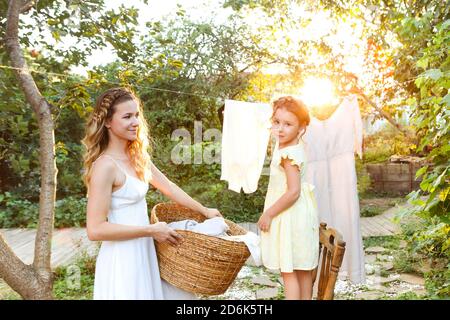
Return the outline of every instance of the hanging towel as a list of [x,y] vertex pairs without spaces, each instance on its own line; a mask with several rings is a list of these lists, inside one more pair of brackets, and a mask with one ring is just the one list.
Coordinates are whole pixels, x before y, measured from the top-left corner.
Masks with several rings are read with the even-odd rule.
[[270,104],[245,102],[230,100],[225,100],[224,122],[222,136],[221,165],[221,180],[228,181],[228,188],[236,192],[240,192],[241,187],[245,193],[251,193],[256,191],[263,166],[270,135],[272,109]]

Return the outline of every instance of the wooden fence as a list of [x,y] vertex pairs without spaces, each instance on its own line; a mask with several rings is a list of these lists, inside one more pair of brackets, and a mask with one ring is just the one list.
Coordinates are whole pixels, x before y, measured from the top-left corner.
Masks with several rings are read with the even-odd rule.
[[416,172],[423,166],[423,162],[412,162],[396,163],[386,162],[388,163],[374,164],[367,164],[366,167],[371,179],[371,186],[373,190],[381,192],[390,192],[400,194],[408,193],[419,188],[420,187],[421,177],[417,181],[415,178]]

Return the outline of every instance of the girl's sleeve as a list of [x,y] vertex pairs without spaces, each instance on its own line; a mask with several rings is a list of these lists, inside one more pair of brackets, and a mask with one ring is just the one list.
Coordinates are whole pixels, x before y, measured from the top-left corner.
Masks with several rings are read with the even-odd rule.
[[279,153],[280,155],[278,161],[278,165],[281,166],[281,163],[282,159],[288,159],[292,165],[296,165],[299,169],[300,171],[302,163],[306,163],[306,157],[305,152],[303,148],[293,148],[287,147],[287,148],[280,150]]

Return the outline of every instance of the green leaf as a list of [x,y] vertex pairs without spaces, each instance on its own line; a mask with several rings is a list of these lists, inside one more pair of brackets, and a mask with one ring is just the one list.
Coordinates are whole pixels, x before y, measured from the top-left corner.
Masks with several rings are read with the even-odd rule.
[[443,76],[443,72],[439,69],[430,69],[420,75],[429,78],[436,81],[442,77]]
[[414,205],[421,206],[425,205],[425,202],[423,200],[419,199],[416,199],[409,202]]
[[442,98],[441,103],[445,104],[448,107],[450,107],[450,93],[447,94],[447,95]]
[[446,28],[450,27],[450,19],[449,19],[445,21],[441,26],[439,30],[439,32],[441,32],[445,30]]
[[447,167],[438,177],[433,183],[433,188],[434,188],[438,187],[441,183],[442,179],[443,179],[447,172],[447,168],[448,169]]
[[417,61],[416,65],[420,68],[425,69],[428,67],[428,58],[426,57],[423,58]]
[[427,170],[428,168],[428,166],[423,166],[425,167],[420,168],[416,173],[415,177],[416,179],[423,175]]
[[444,223],[450,225],[450,215],[449,214],[445,215],[439,216],[439,219]]
[[49,18],[48,20],[47,18],[47,23],[51,26],[57,25],[59,22],[59,21],[55,19]]
[[52,31],[52,35],[54,39],[58,42],[61,40],[60,35],[61,34],[57,31]]
[[445,201],[447,197],[450,192],[450,187],[445,188],[447,189],[442,190],[439,194],[439,200],[443,202]]
[[430,184],[427,180],[423,180],[420,184],[420,188],[424,191],[427,191]]

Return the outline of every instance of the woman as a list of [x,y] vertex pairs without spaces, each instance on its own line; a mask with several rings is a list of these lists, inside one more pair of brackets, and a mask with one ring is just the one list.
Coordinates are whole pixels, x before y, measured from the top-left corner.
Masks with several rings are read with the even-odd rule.
[[87,149],[84,158],[85,173],[84,178],[88,191],[87,216],[87,231],[89,239],[93,241],[103,241],[96,263],[94,290],[94,299],[164,299],[157,259],[153,239],[159,242],[168,242],[173,245],[179,245],[182,237],[162,222],[150,225],[145,197],[149,182],[170,199],[180,204],[202,213],[208,218],[222,215],[217,209],[207,208],[193,199],[160,172],[151,161],[147,149],[149,145],[148,129],[139,100],[128,88],[114,88],[106,91],[97,100],[95,108],[87,124],[86,133],[83,143]]

